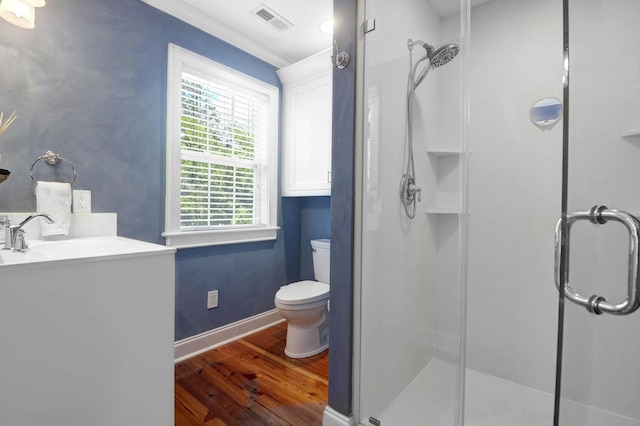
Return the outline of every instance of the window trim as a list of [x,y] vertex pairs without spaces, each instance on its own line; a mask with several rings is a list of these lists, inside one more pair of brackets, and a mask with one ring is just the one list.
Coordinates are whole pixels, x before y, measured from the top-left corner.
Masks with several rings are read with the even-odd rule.
[[[178,248],[198,247],[270,240],[275,240],[279,229],[277,225],[278,191],[278,156],[279,88],[254,78],[190,51],[170,43],[168,47],[166,142],[166,186],[165,209],[165,231],[161,234],[166,240],[166,245]],[[268,222],[266,226],[223,227],[219,229],[211,229],[180,231],[180,197],[181,147],[179,143],[181,127],[180,120],[181,79],[183,71],[192,74],[204,76],[213,76],[227,84],[240,85],[244,90],[261,94],[269,99],[268,155]]]

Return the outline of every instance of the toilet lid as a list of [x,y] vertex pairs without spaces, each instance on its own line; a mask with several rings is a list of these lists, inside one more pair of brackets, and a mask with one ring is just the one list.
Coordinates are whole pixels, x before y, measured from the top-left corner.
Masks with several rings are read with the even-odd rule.
[[328,298],[329,294],[329,284],[308,280],[306,281],[300,281],[281,287],[276,293],[275,297],[278,302],[284,304],[295,305],[313,302]]

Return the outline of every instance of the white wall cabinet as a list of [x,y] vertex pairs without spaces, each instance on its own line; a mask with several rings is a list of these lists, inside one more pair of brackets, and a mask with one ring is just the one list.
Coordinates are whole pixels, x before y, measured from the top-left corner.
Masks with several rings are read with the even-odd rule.
[[281,174],[282,175],[282,196],[309,196],[330,195],[331,183],[332,92],[332,78],[331,51],[328,50],[276,71],[283,84],[283,138]]

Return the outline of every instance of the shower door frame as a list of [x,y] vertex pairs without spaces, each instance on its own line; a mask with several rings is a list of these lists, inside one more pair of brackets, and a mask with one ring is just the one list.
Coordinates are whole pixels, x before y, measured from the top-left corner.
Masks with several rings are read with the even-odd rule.
[[[569,138],[570,107],[569,90],[569,16],[568,12],[569,0],[563,0],[563,50],[564,60],[563,65],[564,69],[563,106],[563,135],[562,148],[563,152],[562,161],[561,196],[561,228],[562,240],[565,241],[568,234],[567,212],[568,208],[568,186]],[[554,393],[554,403],[553,426],[559,426],[561,401],[563,349],[564,335],[565,291],[564,285],[559,285],[558,314],[558,318],[556,360],[556,379]],[[559,274],[560,278],[566,276],[567,272],[566,268],[567,264],[566,260],[567,250],[561,250],[560,255]]]

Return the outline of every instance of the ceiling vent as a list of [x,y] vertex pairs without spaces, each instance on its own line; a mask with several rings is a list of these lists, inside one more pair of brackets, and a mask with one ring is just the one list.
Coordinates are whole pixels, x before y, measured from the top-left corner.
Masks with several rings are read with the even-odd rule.
[[258,17],[271,25],[279,31],[283,31],[288,29],[293,26],[293,24],[277,13],[268,7],[264,4],[263,4],[253,10],[252,13]]

